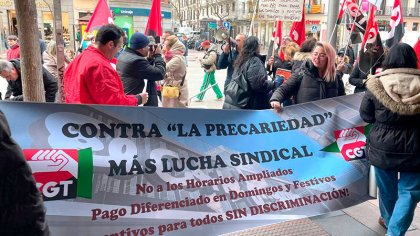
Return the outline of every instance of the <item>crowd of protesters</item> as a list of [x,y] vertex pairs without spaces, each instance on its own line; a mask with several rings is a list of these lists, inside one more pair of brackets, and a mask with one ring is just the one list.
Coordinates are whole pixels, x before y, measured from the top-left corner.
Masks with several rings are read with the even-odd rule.
[[[355,87],[354,92],[366,92],[360,107],[360,114],[363,120],[373,125],[368,141],[367,155],[375,169],[375,174],[379,189],[380,209],[381,217],[378,222],[388,229],[388,235],[404,235],[413,219],[414,210],[420,199],[420,126],[420,41],[413,47],[403,43],[396,44],[380,56],[368,52],[363,55],[373,62],[365,71],[350,44],[338,50],[328,43],[309,38],[299,46],[289,37],[283,37],[277,49],[269,49],[274,53],[266,60],[261,55],[261,43],[257,37],[240,33],[234,38],[227,38],[220,54],[209,41],[202,42],[201,46],[205,51],[204,56],[199,59],[204,75],[203,83],[196,101],[202,101],[206,91],[210,85],[216,94],[217,99],[224,99],[223,109],[246,109],[259,110],[272,108],[277,112],[281,112],[281,107],[345,95],[344,74],[349,74],[349,83]],[[155,38],[136,32],[128,39],[122,29],[115,25],[103,25],[94,37],[90,38],[83,51],[74,58],[74,50],[66,49],[66,70],[64,74],[64,92],[66,103],[119,105],[132,106],[144,105],[157,107],[161,99],[162,107],[185,108],[189,106],[186,38],[179,39],[172,31],[163,32],[160,43],[156,43]],[[20,70],[20,49],[17,36],[7,37],[10,48],[7,52],[7,60],[0,61],[1,76],[9,82],[5,99],[22,101],[22,78]],[[54,103],[57,91],[57,53],[55,49],[55,43],[51,40],[42,55],[44,64],[43,77],[46,101]],[[218,69],[227,69],[223,95],[215,79],[215,74]]]

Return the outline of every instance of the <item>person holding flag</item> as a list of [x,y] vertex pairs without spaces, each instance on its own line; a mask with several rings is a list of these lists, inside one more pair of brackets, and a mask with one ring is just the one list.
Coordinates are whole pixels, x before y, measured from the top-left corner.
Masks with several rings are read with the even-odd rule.
[[356,87],[354,93],[366,91],[366,84],[369,74],[373,75],[381,71],[381,66],[384,56],[384,49],[381,40],[377,23],[375,17],[375,7],[376,6],[372,5],[369,12],[369,19],[367,25],[366,32],[362,44],[358,63],[356,63],[355,67],[349,79],[349,83]]

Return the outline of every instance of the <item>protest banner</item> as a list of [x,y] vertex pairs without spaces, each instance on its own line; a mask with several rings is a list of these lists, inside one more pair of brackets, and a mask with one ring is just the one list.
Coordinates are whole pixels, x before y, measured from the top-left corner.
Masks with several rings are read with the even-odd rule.
[[258,10],[258,19],[261,21],[274,21],[278,20],[283,21],[301,21],[304,7],[303,8],[304,0],[297,0],[293,1],[287,0],[259,0]]
[[368,164],[364,156],[366,128],[359,115],[359,106],[363,94],[355,94],[285,108],[281,113],[275,113],[271,110],[259,111],[195,109],[169,109],[161,108],[0,102],[0,108],[9,120],[13,137],[23,149],[45,201],[49,225],[52,235],[216,235],[325,213],[345,208],[368,200]]

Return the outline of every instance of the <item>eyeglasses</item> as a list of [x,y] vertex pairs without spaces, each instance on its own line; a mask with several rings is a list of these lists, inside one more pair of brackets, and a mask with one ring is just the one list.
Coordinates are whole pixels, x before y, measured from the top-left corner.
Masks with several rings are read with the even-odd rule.
[[322,58],[322,59],[326,58],[327,55],[324,53],[313,52],[312,55],[312,56]]

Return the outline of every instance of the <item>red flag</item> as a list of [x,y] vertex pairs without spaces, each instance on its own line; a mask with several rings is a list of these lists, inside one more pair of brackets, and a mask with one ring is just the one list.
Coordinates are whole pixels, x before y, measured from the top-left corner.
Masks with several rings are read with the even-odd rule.
[[[364,52],[369,48],[368,44],[376,44],[378,36],[380,38],[378,26],[375,20],[375,6],[373,5],[371,5],[369,13],[369,17],[365,33],[362,43],[362,45],[361,47]],[[379,45],[374,45],[377,46]]]
[[338,26],[341,22],[344,12],[344,6],[346,2],[345,0],[341,0],[340,3],[340,7],[338,16],[337,21],[336,25],[337,24]]
[[145,32],[145,35],[151,36],[155,37],[162,36],[162,25],[161,6],[161,1],[159,0],[153,0],[152,6],[150,12]]
[[419,39],[416,44],[415,44],[413,48],[416,54],[417,58],[418,62],[417,60],[418,69],[420,69],[420,37]]
[[401,0],[395,0],[393,8],[390,22],[390,26],[391,28],[389,33],[388,34],[388,39],[386,40],[386,44],[389,48],[396,44],[400,42],[404,35],[403,18],[402,11]]
[[281,40],[282,36],[282,21],[276,21],[276,28],[274,32],[273,31],[274,35],[274,41],[278,44],[276,45],[280,45]]
[[305,15],[303,10],[302,12],[302,18],[300,22],[294,22],[291,28],[289,36],[291,37],[291,39],[299,45],[301,45],[305,40],[305,34],[306,36],[305,27]]
[[347,23],[347,28],[349,32],[351,32],[350,38],[352,43],[357,43],[361,42],[361,34],[365,34],[366,24],[366,18],[360,9],[355,0],[344,0],[342,3],[342,10],[340,10],[339,15],[338,21],[341,21],[344,11],[348,14],[350,22]]
[[383,58],[384,51],[375,17],[375,6],[371,5],[369,13],[369,17],[367,25],[360,52],[359,61],[359,69],[365,73],[369,73],[373,74],[372,68],[379,66]]
[[97,29],[106,24],[114,24],[111,12],[106,0],[99,0],[96,6],[92,16],[87,26],[86,31],[87,32],[89,32],[95,29]]

